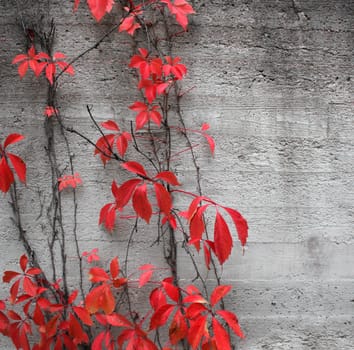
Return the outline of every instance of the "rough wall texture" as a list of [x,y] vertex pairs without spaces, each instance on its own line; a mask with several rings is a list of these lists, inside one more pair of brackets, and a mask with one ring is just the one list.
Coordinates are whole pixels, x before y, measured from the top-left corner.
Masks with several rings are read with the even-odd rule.
[[[223,270],[224,282],[234,284],[234,292],[228,299],[237,313],[248,338],[236,343],[239,350],[335,349],[352,350],[354,345],[354,187],[353,58],[354,36],[354,2],[350,0],[194,0],[195,15],[189,33],[177,41],[173,50],[184,59],[190,70],[184,86],[194,88],[181,102],[188,125],[209,122],[217,143],[216,159],[210,159],[207,152],[200,154],[205,192],[218,201],[239,209],[249,221],[250,239],[244,257],[238,249]],[[27,189],[20,192],[25,205],[24,224],[44,266],[49,263],[45,237],[46,219],[41,213],[40,200],[44,205],[50,196],[41,190],[49,178],[43,140],[42,114],[46,98],[43,83],[27,77],[20,82],[15,68],[10,65],[11,59],[23,50],[24,41],[19,23],[21,15],[26,23],[36,22],[41,15],[54,17],[57,24],[56,48],[72,58],[95,42],[108,28],[114,16],[108,16],[101,25],[95,25],[84,5],[73,16],[71,2],[62,0],[34,1],[19,0],[17,8],[12,1],[2,0],[0,4],[0,95],[1,137],[17,129],[27,136],[27,143],[17,146],[29,165]],[[126,106],[133,102],[132,77],[126,66],[132,47],[126,37],[113,35],[76,66],[76,77],[63,79],[59,91],[59,103],[66,122],[95,135],[86,114],[85,105],[90,103],[100,120],[113,117],[127,122],[131,116]],[[118,254],[128,238],[118,234],[124,231],[123,223],[112,238],[97,227],[97,213],[110,195],[109,188],[114,166],[104,173],[98,160],[92,157],[92,149],[76,138],[72,138],[76,168],[82,175],[85,186],[78,192],[80,245],[86,250],[97,246],[109,256]],[[10,218],[11,213],[5,196],[0,206],[0,243],[2,255],[0,270],[13,267],[22,251]],[[132,268],[149,254],[152,263],[159,264],[159,247],[150,247],[144,238],[152,233],[145,232],[134,243],[134,254],[131,258]],[[194,177],[192,171],[181,162],[177,167],[181,179],[186,183]],[[185,278],[193,277],[185,256],[181,254],[179,263]],[[12,349],[4,338],[0,338],[1,349]],[[76,268],[72,258],[72,272]]]

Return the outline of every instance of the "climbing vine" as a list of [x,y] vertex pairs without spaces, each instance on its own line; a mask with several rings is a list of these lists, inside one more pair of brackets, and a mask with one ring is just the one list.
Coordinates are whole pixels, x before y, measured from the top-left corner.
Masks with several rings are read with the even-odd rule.
[[[215,144],[207,122],[188,130],[184,121],[180,101],[188,91],[183,91],[181,83],[189,71],[181,57],[172,55],[173,41],[188,30],[189,16],[195,14],[192,6],[185,0],[157,0],[137,1],[87,0],[88,6],[97,23],[116,6],[122,15],[110,30],[91,47],[70,60],[61,52],[54,52],[55,26],[54,20],[47,31],[30,29],[26,31],[27,48],[13,59],[21,79],[31,72],[37,77],[45,75],[47,82],[47,98],[44,111],[45,119],[46,150],[51,178],[50,186],[52,199],[46,210],[51,229],[48,245],[51,258],[51,277],[39,264],[35,250],[31,244],[31,234],[22,226],[22,204],[17,187],[26,183],[26,166],[24,160],[11,150],[13,143],[26,142],[25,136],[15,131],[5,137],[0,147],[0,191],[9,193],[14,222],[26,252],[19,260],[19,271],[5,271],[2,282],[10,284],[8,299],[0,301],[0,332],[11,339],[16,349],[33,350],[56,349],[164,349],[210,349],[227,350],[232,348],[231,333],[243,337],[236,315],[227,308],[223,299],[233,287],[222,283],[219,269],[230,256],[233,248],[233,235],[236,234],[242,246],[246,244],[248,232],[247,222],[237,210],[215,201],[202,191],[199,168],[196,155],[201,144],[206,143],[213,157]],[[74,66],[84,64],[86,55],[116,31],[130,38],[132,45],[132,54],[128,65],[136,79],[139,98],[133,97],[128,107],[132,111],[130,127],[126,131],[120,122],[112,119],[98,123],[91,105],[86,107],[88,117],[97,132],[97,139],[92,139],[82,130],[66,124],[62,118],[59,98],[57,96],[58,84],[63,74],[75,75]],[[97,215],[98,224],[103,226],[108,233],[125,236],[128,240],[125,257],[101,257],[97,247],[90,251],[82,251],[77,226],[77,186],[85,186],[75,168],[68,136],[70,134],[92,146],[92,153],[102,165],[114,162],[119,172],[129,177],[126,181],[112,181],[110,198]],[[132,238],[139,230],[141,222],[155,227],[156,236],[153,244],[159,244],[169,269],[144,263],[135,271],[129,271],[127,262]],[[195,169],[196,194],[184,188],[174,170],[174,159],[183,153],[189,153]],[[73,234],[80,273],[76,289],[71,290],[68,282],[67,245],[69,234]],[[195,271],[196,279],[183,285],[177,259],[178,249],[184,249]],[[63,223],[63,191],[72,193],[72,229],[70,233]],[[136,309],[132,290],[146,289],[146,305],[141,306],[144,312]],[[59,143],[66,146],[67,165],[64,172],[57,155]],[[118,220],[128,220],[131,224],[131,232],[114,232]],[[209,277],[213,273],[216,284],[211,289],[207,282],[205,268]],[[179,196],[190,204],[181,209],[175,204]],[[195,257],[198,253],[204,256],[204,268]],[[89,272],[87,279],[82,271],[88,266]],[[80,1],[75,0],[73,8],[76,12]],[[106,260],[110,260],[107,270],[103,267]],[[197,145],[193,140],[196,136],[199,140]],[[177,150],[178,145],[187,145]]]

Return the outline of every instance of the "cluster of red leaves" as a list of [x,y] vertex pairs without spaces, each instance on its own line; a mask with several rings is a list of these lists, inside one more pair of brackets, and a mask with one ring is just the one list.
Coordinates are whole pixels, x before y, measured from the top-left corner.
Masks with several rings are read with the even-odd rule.
[[149,177],[144,167],[139,162],[130,161],[122,164],[122,167],[128,171],[139,177],[128,180],[119,186],[113,180],[111,189],[116,202],[106,204],[100,211],[99,224],[103,224],[108,231],[112,231],[115,225],[116,215],[116,211],[122,211],[132,199],[133,208],[137,216],[149,223],[151,217],[153,213],[152,205],[147,196],[148,185],[152,186],[156,197],[158,212],[163,215],[163,222],[169,222],[172,227],[176,228],[176,220],[171,212],[172,206],[172,200],[170,192],[166,188],[160,181],[173,186],[178,186],[180,185],[175,175],[169,171],[162,171],[153,177]]
[[33,72],[37,78],[44,70],[47,78],[51,85],[53,84],[56,72],[57,65],[63,72],[73,75],[74,71],[73,67],[63,60],[67,57],[62,53],[57,51],[51,58],[47,53],[43,52],[36,53],[34,45],[32,45],[28,50],[27,54],[19,54],[13,59],[12,64],[19,64],[18,68],[18,72],[21,78],[23,78],[27,72],[29,67]]
[[68,187],[72,188],[76,188],[78,185],[82,184],[82,181],[79,174],[77,173],[76,173],[72,175],[63,175],[62,177],[58,178],[59,188],[58,186],[59,191],[61,191],[66,188]]
[[[61,349],[76,350],[82,345],[90,342],[85,326],[93,327],[95,323],[103,329],[97,333],[92,342],[91,349],[96,350],[108,349],[114,350],[118,344],[119,349],[136,349],[157,350],[158,348],[150,338],[150,334],[160,327],[169,327],[169,339],[163,349],[172,350],[182,339],[186,339],[193,350],[199,348],[204,349],[227,350],[231,349],[229,335],[224,327],[225,322],[237,336],[244,337],[235,314],[229,311],[216,308],[218,304],[230,291],[232,286],[224,285],[217,286],[212,292],[209,300],[205,299],[197,287],[190,285],[183,289],[175,286],[170,276],[159,282],[150,280],[155,266],[148,264],[140,267],[139,289],[149,282],[159,285],[150,293],[151,310],[143,317],[130,321],[127,316],[116,311],[118,299],[126,284],[136,282],[121,276],[119,261],[117,257],[111,260],[108,271],[96,266],[89,269],[89,278],[93,286],[86,296],[84,305],[75,304],[79,290],[74,290],[66,299],[58,282],[51,284],[50,289],[43,287],[40,269],[28,267],[28,258],[23,254],[19,263],[22,272],[6,271],[3,276],[3,283],[12,283],[9,297],[6,301],[0,301],[0,332],[11,339],[16,349],[33,350]],[[40,340],[30,346],[29,338],[34,331],[40,333]],[[149,318],[149,327],[143,326]],[[116,328],[120,331],[116,337]]]
[[121,132],[120,128],[116,122],[112,120],[108,120],[101,123],[102,127],[107,130],[114,131],[115,133],[106,134],[98,139],[94,153],[95,155],[99,154],[102,161],[104,165],[109,161],[116,150],[121,157],[124,157],[128,147],[128,143],[132,140],[132,135],[128,132]]
[[[138,48],[139,54],[132,56],[129,67],[137,69],[140,75],[140,79],[138,84],[138,88],[144,91],[144,95],[149,103],[151,105],[158,95],[162,95],[175,80],[181,80],[187,72],[187,68],[183,64],[179,63],[181,59],[178,57],[174,58],[167,56],[164,58],[166,63],[159,57],[150,57],[148,51],[144,48]],[[134,102],[138,104],[142,102]]]
[[[141,27],[139,23],[138,16],[143,14],[142,8],[151,5],[165,4],[172,15],[174,15],[177,22],[181,25],[184,30],[187,30],[188,22],[188,15],[195,13],[191,5],[185,0],[149,0],[147,1],[142,1],[141,4],[134,5],[133,1],[129,1],[129,6],[124,7],[124,9],[128,14],[123,18],[119,27],[119,32],[126,31],[129,35],[134,35],[135,30]],[[91,13],[98,23],[106,14],[111,12],[115,0],[86,0]],[[74,11],[76,11],[81,0],[74,0]]]
[[24,135],[14,133],[7,136],[5,140],[3,145],[0,143],[0,190],[5,193],[9,191],[10,187],[15,181],[14,176],[13,170],[9,167],[9,161],[10,161],[14,170],[21,182],[26,183],[26,166],[23,160],[18,156],[14,154],[7,151],[7,147],[12,144],[16,143],[24,139]]
[[[227,260],[231,253],[233,245],[233,240],[227,223],[219,210],[222,209],[226,211],[231,218],[235,226],[240,241],[242,246],[246,244],[248,233],[248,226],[247,222],[239,212],[231,208],[219,205],[209,198],[202,196],[196,196],[191,203],[187,211],[183,212],[179,214],[188,220],[189,224],[190,237],[189,244],[194,245],[197,250],[200,251],[200,244],[203,243],[203,247],[206,265],[209,270],[210,266],[210,253],[213,252],[218,259],[221,265]],[[204,215],[208,207],[213,207],[216,211],[214,227],[214,240],[202,239],[202,236],[205,231],[205,226]]]

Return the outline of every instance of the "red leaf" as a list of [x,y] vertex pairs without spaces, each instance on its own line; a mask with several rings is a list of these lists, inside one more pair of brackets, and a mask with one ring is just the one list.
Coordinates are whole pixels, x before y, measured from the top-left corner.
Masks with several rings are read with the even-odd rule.
[[108,130],[116,131],[119,132],[120,130],[118,125],[115,121],[111,120],[107,120],[106,122],[102,122],[101,125],[104,128]]
[[223,207],[228,213],[231,217],[233,221],[237,231],[239,240],[240,240],[242,247],[246,244],[248,236],[248,226],[247,222],[239,212],[231,208]]
[[46,67],[46,76],[51,85],[53,85],[55,73],[56,71],[56,67],[54,63],[49,63]]
[[125,31],[132,36],[134,35],[135,30],[141,27],[142,26],[138,23],[137,23],[134,15],[130,15],[125,18],[122,21],[119,27],[119,32]]
[[74,290],[69,296],[68,300],[68,304],[70,305],[74,302],[77,297],[78,293],[78,290]]
[[97,267],[91,267],[89,271],[89,277],[90,281],[94,283],[101,282],[105,282],[109,280],[110,280],[110,278],[106,271],[101,268]]
[[114,314],[106,316],[106,319],[109,324],[116,327],[123,327],[128,328],[132,327],[132,325],[130,321],[128,320],[122,315],[114,313]]
[[28,258],[24,253],[20,258],[19,263],[21,268],[24,273],[27,267],[28,262]]
[[103,347],[102,343],[105,337],[105,331],[104,331],[100,333],[99,333],[94,340],[91,347],[91,350],[102,350],[103,348]]
[[128,142],[132,140],[132,137],[130,133],[128,132],[123,132],[122,134],[117,137],[116,146],[119,153],[123,158],[125,154],[128,147]]
[[205,264],[208,270],[210,270],[210,266],[211,258],[210,249],[205,242],[203,242],[203,246],[204,256]]
[[112,259],[110,265],[110,271],[112,278],[112,279],[116,279],[118,277],[119,273],[119,264],[118,257],[116,257]]
[[182,314],[180,310],[177,310],[177,311],[173,319],[169,328],[169,338],[172,345],[174,345],[178,343],[178,342],[186,337],[188,332],[188,327],[185,318]]
[[110,12],[112,8],[114,1],[112,0],[87,0],[88,5],[92,14],[98,23],[100,21],[105,14]]
[[25,75],[27,71],[29,66],[29,62],[27,61],[23,62],[18,66],[18,72],[20,76],[20,78],[23,78]]
[[195,13],[191,5],[186,2],[188,1],[182,0],[174,0],[174,3],[170,0],[161,0],[162,3],[166,3],[171,13],[172,14],[176,16],[176,21],[181,25],[184,30],[187,30],[188,20],[187,15]]
[[200,303],[194,303],[187,307],[186,312],[186,317],[190,320],[196,319],[197,318],[201,316],[202,314],[203,313],[208,310],[205,305],[204,305]]
[[201,129],[203,131],[207,131],[210,127],[211,126],[207,123],[203,123]]
[[11,153],[6,154],[9,158],[14,168],[17,175],[21,182],[25,183],[26,181],[26,166],[23,160],[19,157]]
[[116,212],[116,207],[115,203],[108,203],[108,204],[101,208],[99,218],[99,224],[100,226],[103,222],[107,230],[111,232],[113,229],[115,224]]
[[[206,331],[206,326],[207,316],[201,316],[196,320],[192,322],[191,321],[191,326],[190,326],[187,339],[193,350],[195,350],[198,346],[203,336]],[[225,349],[219,348],[223,350]]]
[[193,244],[199,252],[200,246],[200,240],[202,239],[202,235],[205,230],[203,215],[206,209],[209,205],[210,204],[205,204],[205,205],[198,207],[190,222],[190,239],[189,244]]
[[116,193],[115,200],[116,198],[116,204],[118,208],[124,208],[125,206],[129,201],[137,185],[141,183],[141,180],[137,179],[132,179],[123,183],[118,189]]
[[239,325],[236,315],[229,311],[225,310],[218,310],[216,313],[224,319],[232,330],[233,330],[235,334],[241,338],[243,338],[245,337]]
[[146,271],[140,275],[139,280],[139,288],[143,287],[145,284],[149,282],[153,274],[153,270],[150,270]]
[[162,184],[158,183],[154,183],[154,185],[157,201],[158,206],[161,212],[162,212],[167,215],[168,217],[172,208],[172,201],[170,193],[167,190]]
[[14,133],[13,134],[9,134],[5,140],[4,145],[4,149],[6,149],[8,145],[16,143],[24,139],[24,136],[20,134]]
[[156,175],[154,179],[160,179],[164,181],[173,186],[178,186],[182,185],[178,182],[177,178],[173,172],[169,171],[162,171]]
[[222,216],[217,211],[215,221],[214,232],[215,253],[221,265],[226,261],[230,254],[233,246],[232,238],[227,224]]
[[218,349],[227,350],[231,350],[229,335],[223,326],[218,322],[216,318],[212,318],[212,325],[215,339],[217,346]]
[[5,193],[7,192],[14,181],[14,177],[12,172],[6,161],[5,157],[3,157],[0,162],[0,190]]
[[78,8],[80,1],[81,0],[75,0],[74,3],[73,11],[75,12]]
[[212,154],[213,156],[215,152],[215,143],[214,139],[209,135],[204,133],[202,135],[205,137],[209,145],[210,150]]
[[86,296],[85,301],[86,308],[91,314],[96,312],[102,309],[106,314],[110,314],[114,311],[115,305],[115,300],[110,288],[107,284],[103,284],[91,290]]
[[29,268],[26,272],[26,274],[33,275],[38,275],[42,273],[42,270],[38,268]]
[[166,296],[165,295],[162,291],[161,289],[157,288],[151,292],[149,300],[152,307],[155,311],[160,307],[163,305],[167,304]]
[[13,271],[5,271],[2,279],[4,283],[9,283],[14,277],[15,279],[15,277],[20,275],[20,273]]
[[150,323],[150,330],[152,330],[162,326],[166,323],[168,319],[174,308],[174,305],[169,304],[165,304],[156,310],[151,318]]
[[147,188],[146,184],[144,184],[138,187],[137,187],[133,195],[133,207],[138,216],[145,220],[149,225],[149,223],[152,213],[152,208],[150,203],[147,197]]
[[61,191],[66,188],[68,187],[75,188],[78,186],[76,185],[82,184],[82,181],[79,174],[77,173],[73,174],[75,175],[63,175],[62,177],[58,178],[59,186],[59,191]]
[[58,61],[54,63],[64,72],[70,75],[75,75],[74,68],[66,62],[64,61]]
[[92,326],[93,324],[93,322],[89,313],[84,307],[76,306],[72,306],[73,310],[80,320],[85,324],[89,326]]
[[190,295],[186,296],[183,300],[183,303],[196,303],[207,304],[208,302],[201,295],[197,294],[192,294],[194,295]]
[[138,175],[140,175],[144,177],[148,177],[146,172],[144,168],[140,163],[134,161],[130,161],[122,164],[121,166],[127,170]]
[[162,283],[162,285],[166,293],[174,302],[178,303],[179,301],[180,293],[178,287],[177,287],[168,281],[166,281],[170,279],[165,279]]
[[34,297],[37,295],[37,291],[38,287],[30,278],[26,277],[24,277],[23,282],[23,288],[26,293],[27,294],[33,297]]
[[211,306],[215,306],[223,297],[229,293],[232,288],[232,286],[230,285],[219,285],[221,286],[217,286],[213,291],[211,295],[210,302]]

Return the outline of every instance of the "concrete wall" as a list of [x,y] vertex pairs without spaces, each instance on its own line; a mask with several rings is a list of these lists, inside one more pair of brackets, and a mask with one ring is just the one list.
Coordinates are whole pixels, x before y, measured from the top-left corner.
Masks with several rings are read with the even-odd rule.
[[[193,17],[189,33],[177,40],[173,50],[183,58],[190,71],[183,86],[195,88],[182,100],[183,112],[189,127],[208,121],[217,144],[215,159],[211,159],[207,151],[199,153],[203,177],[202,184],[207,195],[222,203],[238,208],[249,221],[250,237],[245,256],[238,248],[223,269],[224,282],[234,284],[234,291],[227,301],[238,316],[248,338],[236,342],[239,350],[326,350],[330,349],[351,350],[354,345],[354,186],[353,60],[354,28],[354,2],[350,0],[194,0],[197,15]],[[44,148],[43,112],[46,96],[45,83],[26,76],[21,82],[10,62],[15,55],[23,51],[24,42],[19,23],[21,17],[27,23],[36,22],[40,15],[54,17],[57,24],[57,49],[72,58],[95,42],[109,27],[115,16],[107,16],[101,25],[96,26],[83,3],[76,15],[71,13],[71,1],[18,1],[18,8],[11,1],[1,0],[0,5],[0,97],[1,137],[17,130],[26,135],[26,141],[16,147],[29,166],[27,188],[21,188],[21,198],[24,208],[23,221],[33,245],[40,254],[40,259],[44,266],[50,266],[46,240],[47,219],[41,211],[40,201],[45,206],[51,198],[45,188],[50,180]],[[91,104],[99,121],[113,117],[128,125],[132,115],[126,107],[133,101],[132,76],[126,66],[131,52],[131,43],[127,37],[115,34],[74,66],[77,73],[74,78],[64,78],[59,89],[59,104],[66,123],[82,130],[93,138],[97,137],[86,113],[85,104]],[[112,165],[103,173],[101,163],[92,156],[92,149],[76,137],[69,137],[73,147],[75,166],[82,176],[85,185],[78,191],[78,229],[82,250],[97,247],[108,256],[122,253],[127,239],[124,229],[128,224],[120,223],[115,234],[110,236],[97,226],[97,214],[101,206],[110,200],[110,182],[116,168]],[[2,255],[0,270],[14,267],[22,248],[10,219],[11,213],[5,195],[0,206],[1,223],[0,244]],[[130,264],[132,268],[148,259],[155,264],[163,264],[159,246],[150,247],[148,240],[155,234],[144,229],[134,241]],[[177,166],[181,180],[192,187],[193,172],[182,160]],[[189,260],[181,253],[179,264],[185,279],[193,276]],[[73,246],[69,244],[69,260],[71,271],[77,271]],[[1,349],[12,349],[4,338],[0,338]],[[68,207],[67,225],[70,229],[72,208]],[[69,281],[74,285],[75,276]]]

